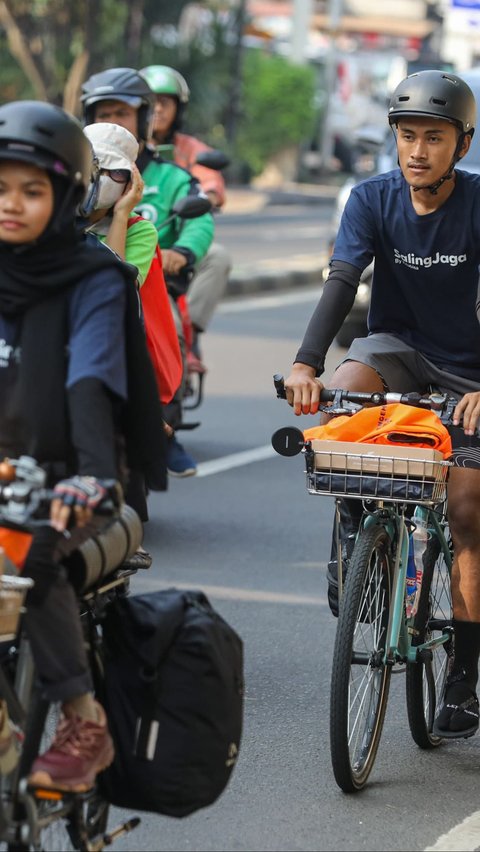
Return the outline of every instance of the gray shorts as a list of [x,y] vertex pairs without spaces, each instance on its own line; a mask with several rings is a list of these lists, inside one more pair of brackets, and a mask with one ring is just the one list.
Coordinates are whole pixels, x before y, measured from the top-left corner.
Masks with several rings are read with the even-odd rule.
[[480,390],[480,383],[455,375],[439,368],[418,352],[393,334],[385,333],[376,333],[363,338],[358,338],[354,340],[342,362],[356,361],[371,367],[379,374],[387,390],[403,393],[417,392],[421,394],[435,390],[457,398],[467,393]]

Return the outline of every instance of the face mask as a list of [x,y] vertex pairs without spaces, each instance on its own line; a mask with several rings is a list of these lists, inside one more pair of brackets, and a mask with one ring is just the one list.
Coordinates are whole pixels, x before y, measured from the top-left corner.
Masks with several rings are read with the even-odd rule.
[[104,174],[99,177],[99,186],[97,199],[95,205],[95,209],[109,209],[114,206],[124,192],[125,184],[120,184],[113,181],[109,175]]

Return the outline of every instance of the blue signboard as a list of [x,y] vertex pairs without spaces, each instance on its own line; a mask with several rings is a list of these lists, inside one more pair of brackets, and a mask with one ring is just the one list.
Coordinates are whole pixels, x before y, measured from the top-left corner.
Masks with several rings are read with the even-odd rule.
[[451,0],[453,8],[460,8],[468,10],[475,10],[480,11],[480,0]]

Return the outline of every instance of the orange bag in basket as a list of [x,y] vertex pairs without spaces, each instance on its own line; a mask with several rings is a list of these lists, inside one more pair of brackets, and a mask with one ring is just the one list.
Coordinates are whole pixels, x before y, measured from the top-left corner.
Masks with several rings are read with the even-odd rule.
[[311,428],[304,431],[305,440],[317,439],[379,444],[421,447],[438,450],[447,459],[452,453],[452,444],[449,432],[434,412],[400,403],[365,408],[350,416],[333,417],[326,425]]

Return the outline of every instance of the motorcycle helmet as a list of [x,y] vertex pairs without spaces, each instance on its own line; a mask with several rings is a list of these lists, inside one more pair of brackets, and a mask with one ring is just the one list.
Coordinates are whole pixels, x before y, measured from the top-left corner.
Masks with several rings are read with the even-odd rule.
[[141,69],[140,74],[144,77],[151,89],[156,94],[167,94],[176,97],[181,104],[187,104],[189,100],[190,92],[188,85],[184,77],[177,71],[171,67],[160,65],[151,65]]
[[22,161],[42,168],[65,181],[70,188],[70,193],[65,193],[63,208],[64,212],[71,201],[72,208],[81,203],[82,213],[86,207],[92,210],[98,177],[98,171],[91,146],[84,134],[80,122],[60,107],[45,102],[24,100],[8,103],[0,106],[0,159]]
[[147,141],[151,115],[154,104],[154,95],[147,82],[139,72],[131,68],[120,67],[111,69],[92,75],[83,85],[80,100],[82,104],[85,124],[92,124],[95,120],[95,106],[98,102],[108,100],[117,100],[128,104],[138,110],[138,136],[142,141]]
[[155,95],[165,94],[174,97],[177,102],[177,108],[174,120],[169,129],[166,142],[172,139],[176,131],[179,131],[182,127],[184,112],[189,101],[190,91],[187,83],[184,77],[177,71],[169,66],[155,65],[144,67],[140,72],[145,79]]
[[388,114],[389,124],[396,124],[403,116],[431,116],[447,120],[455,124],[463,134],[474,134],[476,118],[476,103],[474,95],[467,83],[456,75],[438,70],[427,70],[409,75],[399,84],[391,96]]

